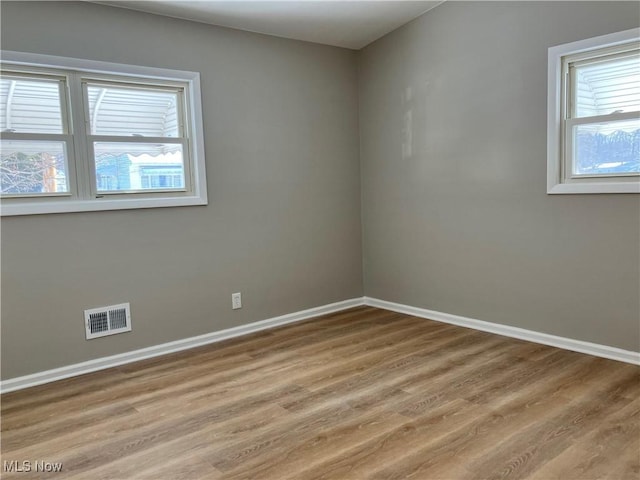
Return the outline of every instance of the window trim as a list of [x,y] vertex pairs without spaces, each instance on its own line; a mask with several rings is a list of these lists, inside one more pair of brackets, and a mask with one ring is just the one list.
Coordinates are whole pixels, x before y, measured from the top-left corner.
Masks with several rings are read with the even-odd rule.
[[[91,75],[136,79],[153,84],[153,80],[163,83],[178,82],[186,85],[184,96],[187,123],[184,127],[187,141],[182,143],[190,159],[190,168],[185,166],[185,186],[190,184],[191,191],[173,191],[135,193],[135,196],[124,194],[95,195],[95,179],[87,175],[91,170],[91,160],[86,158],[89,150],[85,144],[90,140],[91,132],[87,129],[87,137],[80,135],[73,136],[74,142],[68,155],[75,155],[75,171],[68,180],[77,182],[77,195],[64,194],[59,196],[7,198],[1,199],[0,216],[6,216],[147,208],[208,205],[200,78],[200,74],[195,72],[89,60],[66,57],[2,50],[0,54],[2,64],[12,67],[40,68],[60,71],[64,70],[66,75],[80,75],[87,78]],[[78,122],[82,114],[83,106],[77,104],[82,97],[82,90],[70,93],[76,103],[71,106],[71,121]],[[69,159],[69,171],[74,170]],[[76,179],[76,174],[88,181]]]
[[[565,156],[566,142],[564,135],[564,125],[568,100],[568,88],[563,69],[563,58],[584,53],[588,59],[588,52],[616,46],[636,41],[640,38],[640,28],[632,29],[552,47],[548,49],[548,87],[547,110],[547,194],[640,193],[640,176],[620,175],[607,177],[583,177],[578,180],[574,179],[567,181],[564,177],[564,170],[567,164]],[[575,123],[580,119],[569,119]]]

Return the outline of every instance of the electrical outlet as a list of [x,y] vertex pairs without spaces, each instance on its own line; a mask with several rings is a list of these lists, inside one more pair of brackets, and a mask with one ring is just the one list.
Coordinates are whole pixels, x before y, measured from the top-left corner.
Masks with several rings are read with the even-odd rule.
[[239,292],[237,293],[233,293],[232,296],[232,309],[238,309],[242,308],[242,304],[241,293]]

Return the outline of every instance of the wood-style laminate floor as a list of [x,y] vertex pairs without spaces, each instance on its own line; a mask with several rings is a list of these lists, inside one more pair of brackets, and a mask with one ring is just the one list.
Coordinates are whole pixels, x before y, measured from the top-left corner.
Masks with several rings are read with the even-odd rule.
[[510,478],[580,480],[601,478],[640,479],[640,367],[371,308],[358,308],[208,346],[3,395],[2,400],[2,458],[3,462],[43,461],[62,462],[62,473],[3,473],[2,478],[109,479],[274,479],[489,479]]

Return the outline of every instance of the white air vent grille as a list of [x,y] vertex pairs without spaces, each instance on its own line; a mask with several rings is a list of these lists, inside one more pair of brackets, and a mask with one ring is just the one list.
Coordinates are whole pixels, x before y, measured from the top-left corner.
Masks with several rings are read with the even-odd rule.
[[127,310],[124,308],[109,310],[109,329],[112,330],[126,328],[128,324],[127,317]]
[[131,331],[131,322],[130,307],[129,303],[122,304],[85,310],[85,315],[86,338],[91,339],[114,334]]
[[89,315],[89,324],[88,326],[91,334],[107,331],[109,330],[108,318],[108,314],[105,310],[101,312],[93,313]]

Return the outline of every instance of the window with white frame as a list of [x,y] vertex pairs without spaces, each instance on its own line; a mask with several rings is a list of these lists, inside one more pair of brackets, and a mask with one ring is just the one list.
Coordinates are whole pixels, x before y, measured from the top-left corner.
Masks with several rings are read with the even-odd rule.
[[548,121],[548,179],[547,192],[552,194],[591,193],[640,193],[640,28],[549,48]]
[[192,205],[207,204],[199,77],[197,73],[2,51],[0,82],[0,193],[2,215],[12,215]]

